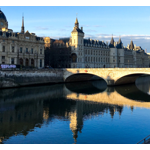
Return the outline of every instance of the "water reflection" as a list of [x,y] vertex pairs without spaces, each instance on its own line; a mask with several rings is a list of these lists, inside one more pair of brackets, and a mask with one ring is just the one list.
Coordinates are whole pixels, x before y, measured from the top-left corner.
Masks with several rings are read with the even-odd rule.
[[150,82],[143,83],[145,84],[147,83],[146,88],[142,88],[140,81],[136,83],[137,87],[135,85],[123,86],[112,87],[108,87],[103,80],[98,81],[90,82],[73,83],[54,85],[50,86],[30,87],[23,88],[17,89],[9,89],[1,90],[0,97],[0,142],[4,143],[11,137],[16,136],[20,134],[26,136],[37,128],[41,128],[43,124],[50,124],[54,119],[58,119],[64,121],[70,121],[69,126],[73,134],[72,139],[73,137],[75,144],[77,141],[79,131],[81,133],[84,126],[84,121],[89,119],[94,116],[102,116],[106,113],[110,114],[112,120],[114,116],[117,112],[121,116],[125,105],[129,107],[132,112],[135,107],[150,108],[150,98],[148,94]]

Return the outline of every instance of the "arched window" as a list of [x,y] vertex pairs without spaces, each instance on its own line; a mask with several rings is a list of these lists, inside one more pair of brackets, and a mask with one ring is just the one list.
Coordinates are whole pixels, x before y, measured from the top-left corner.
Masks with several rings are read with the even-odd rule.
[[71,53],[71,58],[72,62],[77,62],[77,56],[74,52],[72,55]]
[[26,64],[25,62],[26,66],[29,66],[29,61],[26,57]]
[[31,59],[31,66],[35,67],[34,66],[34,59]]
[[20,58],[20,65],[23,65],[23,60],[24,59]]

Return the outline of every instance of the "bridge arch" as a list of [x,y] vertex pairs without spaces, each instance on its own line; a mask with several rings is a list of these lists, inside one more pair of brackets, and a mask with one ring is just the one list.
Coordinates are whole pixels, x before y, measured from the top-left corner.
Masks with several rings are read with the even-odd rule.
[[127,84],[131,83],[135,83],[136,79],[143,75],[150,75],[150,74],[146,73],[131,73],[126,75],[125,75],[121,77],[115,81],[115,85]]
[[94,74],[88,73],[74,73],[76,74],[72,74],[68,76],[65,80],[65,82],[74,82],[85,81],[94,80],[98,80],[102,79],[103,80],[107,83],[107,79],[106,81],[104,78]]

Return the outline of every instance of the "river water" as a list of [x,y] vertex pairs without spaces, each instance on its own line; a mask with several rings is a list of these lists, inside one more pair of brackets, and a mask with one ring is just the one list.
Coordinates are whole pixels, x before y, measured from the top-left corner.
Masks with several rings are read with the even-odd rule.
[[0,95],[0,143],[9,144],[27,144],[31,143],[40,144],[69,144],[73,143],[82,144],[130,144],[130,143],[135,144],[146,136],[150,134],[150,77],[148,76],[138,78],[135,84],[112,87],[107,87],[106,83],[102,80],[96,81],[61,84],[45,86],[17,88],[1,90]]

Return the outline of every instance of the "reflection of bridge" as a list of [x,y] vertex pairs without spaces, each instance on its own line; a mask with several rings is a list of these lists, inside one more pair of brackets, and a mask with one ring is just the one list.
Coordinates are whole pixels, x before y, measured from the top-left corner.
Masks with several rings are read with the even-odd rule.
[[121,84],[134,83],[137,78],[142,75],[146,75],[144,74],[150,75],[150,69],[148,68],[96,68],[92,69],[86,68],[76,68],[74,69],[64,69],[64,79],[66,82],[70,82],[86,80],[90,80],[93,76],[94,75],[104,79],[106,81],[107,85],[117,85]]
[[[0,134],[0,144],[3,140],[15,135],[20,134],[20,133],[26,136],[28,133],[34,131],[34,128],[42,125],[43,121],[50,122],[54,119],[70,120],[69,126],[73,133],[73,137],[76,142],[78,136],[78,132],[81,132],[84,124],[84,119],[99,115],[102,115],[109,112],[112,118],[117,113],[121,114],[124,106],[129,106],[132,112],[135,107],[150,108],[150,104],[146,101],[141,102],[132,100],[128,97],[132,97],[131,93],[138,93],[139,98],[140,91],[136,88],[131,86],[127,87],[122,85],[121,91],[118,86],[116,87],[109,87],[108,86],[106,90],[103,79],[102,81],[96,81],[95,84],[92,82],[85,82],[86,84],[84,86],[84,81],[80,86],[80,90],[77,90],[79,86],[75,86],[75,83],[69,83],[65,88],[64,84],[60,84],[51,86],[33,87],[15,89],[11,89],[1,90],[0,97],[0,131],[2,131]],[[143,96],[141,92],[142,99],[146,98],[146,94]],[[90,89],[90,93],[88,93],[88,89],[84,90],[86,88]],[[91,90],[95,87],[94,92]],[[149,98],[148,96],[146,100]],[[122,95],[118,94],[121,93]]]

